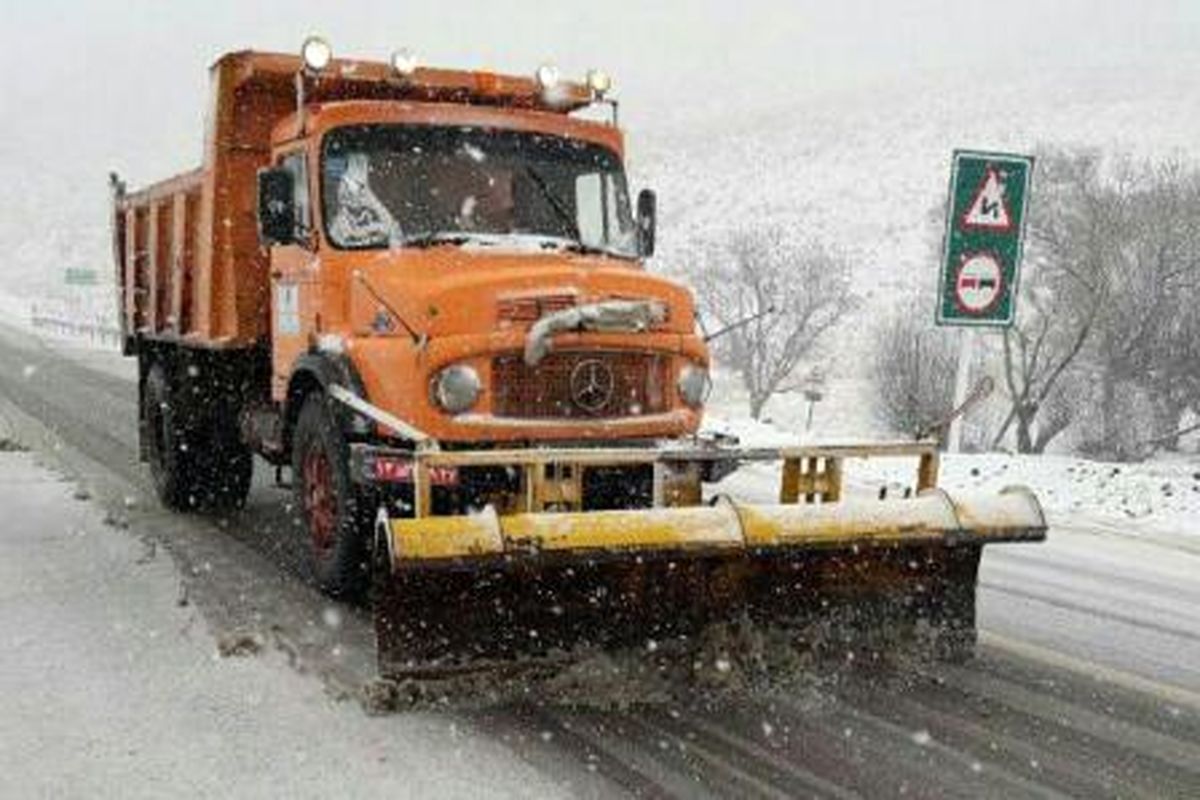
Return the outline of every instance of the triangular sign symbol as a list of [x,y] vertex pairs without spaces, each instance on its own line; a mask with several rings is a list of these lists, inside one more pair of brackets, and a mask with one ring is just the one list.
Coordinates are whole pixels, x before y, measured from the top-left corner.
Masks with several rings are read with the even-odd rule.
[[995,231],[1009,231],[1013,225],[1005,198],[1005,186],[998,171],[994,167],[989,167],[962,219],[962,227],[967,228],[980,228]]

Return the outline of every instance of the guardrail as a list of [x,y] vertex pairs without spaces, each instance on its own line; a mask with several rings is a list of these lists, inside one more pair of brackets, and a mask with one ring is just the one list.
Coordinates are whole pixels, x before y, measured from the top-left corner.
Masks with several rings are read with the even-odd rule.
[[31,322],[34,328],[62,336],[84,339],[95,345],[113,348],[119,348],[121,344],[121,329],[114,324],[80,319],[69,319],[55,315],[34,312],[31,316]]

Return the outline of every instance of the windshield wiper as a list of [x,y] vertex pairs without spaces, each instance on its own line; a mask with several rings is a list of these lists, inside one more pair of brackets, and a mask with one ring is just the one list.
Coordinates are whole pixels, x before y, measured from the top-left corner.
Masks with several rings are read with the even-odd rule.
[[550,250],[550,249],[589,255],[602,255],[627,259],[634,258],[634,255],[615,249],[587,243],[576,240],[558,237],[544,239],[541,243],[542,249]]
[[527,163],[521,165],[525,173],[534,183],[563,225],[570,239],[580,243],[581,237],[577,222],[572,216],[561,200],[549,187],[542,176]]
[[413,235],[403,238],[402,243],[404,247],[425,248],[442,245],[460,246],[474,240],[473,236],[467,233],[440,231]]
[[616,255],[613,251],[594,245],[585,244],[578,241],[570,241],[568,242],[563,242],[560,246],[562,250],[583,254],[592,255]]

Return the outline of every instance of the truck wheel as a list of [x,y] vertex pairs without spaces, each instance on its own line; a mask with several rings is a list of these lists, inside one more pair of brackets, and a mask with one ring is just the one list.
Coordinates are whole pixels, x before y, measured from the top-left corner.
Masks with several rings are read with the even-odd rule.
[[182,511],[193,508],[201,501],[196,490],[198,446],[186,416],[178,406],[162,365],[155,364],[148,373],[145,385],[145,395],[148,443],[148,458],[153,482],[160,501],[168,508]]
[[322,590],[333,597],[355,599],[363,597],[369,584],[368,538],[371,532],[373,510],[366,494],[354,487],[349,475],[347,445],[326,397],[321,393],[313,393],[307,397],[301,410],[293,437],[292,455],[293,483],[296,504],[307,534],[310,561],[315,579]]

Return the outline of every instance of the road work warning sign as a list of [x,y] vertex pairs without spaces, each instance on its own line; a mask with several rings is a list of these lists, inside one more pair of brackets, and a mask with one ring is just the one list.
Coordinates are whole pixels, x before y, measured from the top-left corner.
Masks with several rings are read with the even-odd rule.
[[943,260],[938,294],[937,323],[947,325],[1006,327],[1011,325],[1015,316],[1016,293],[1023,241],[1025,214],[1033,165],[1032,157],[1020,155],[954,151]]

